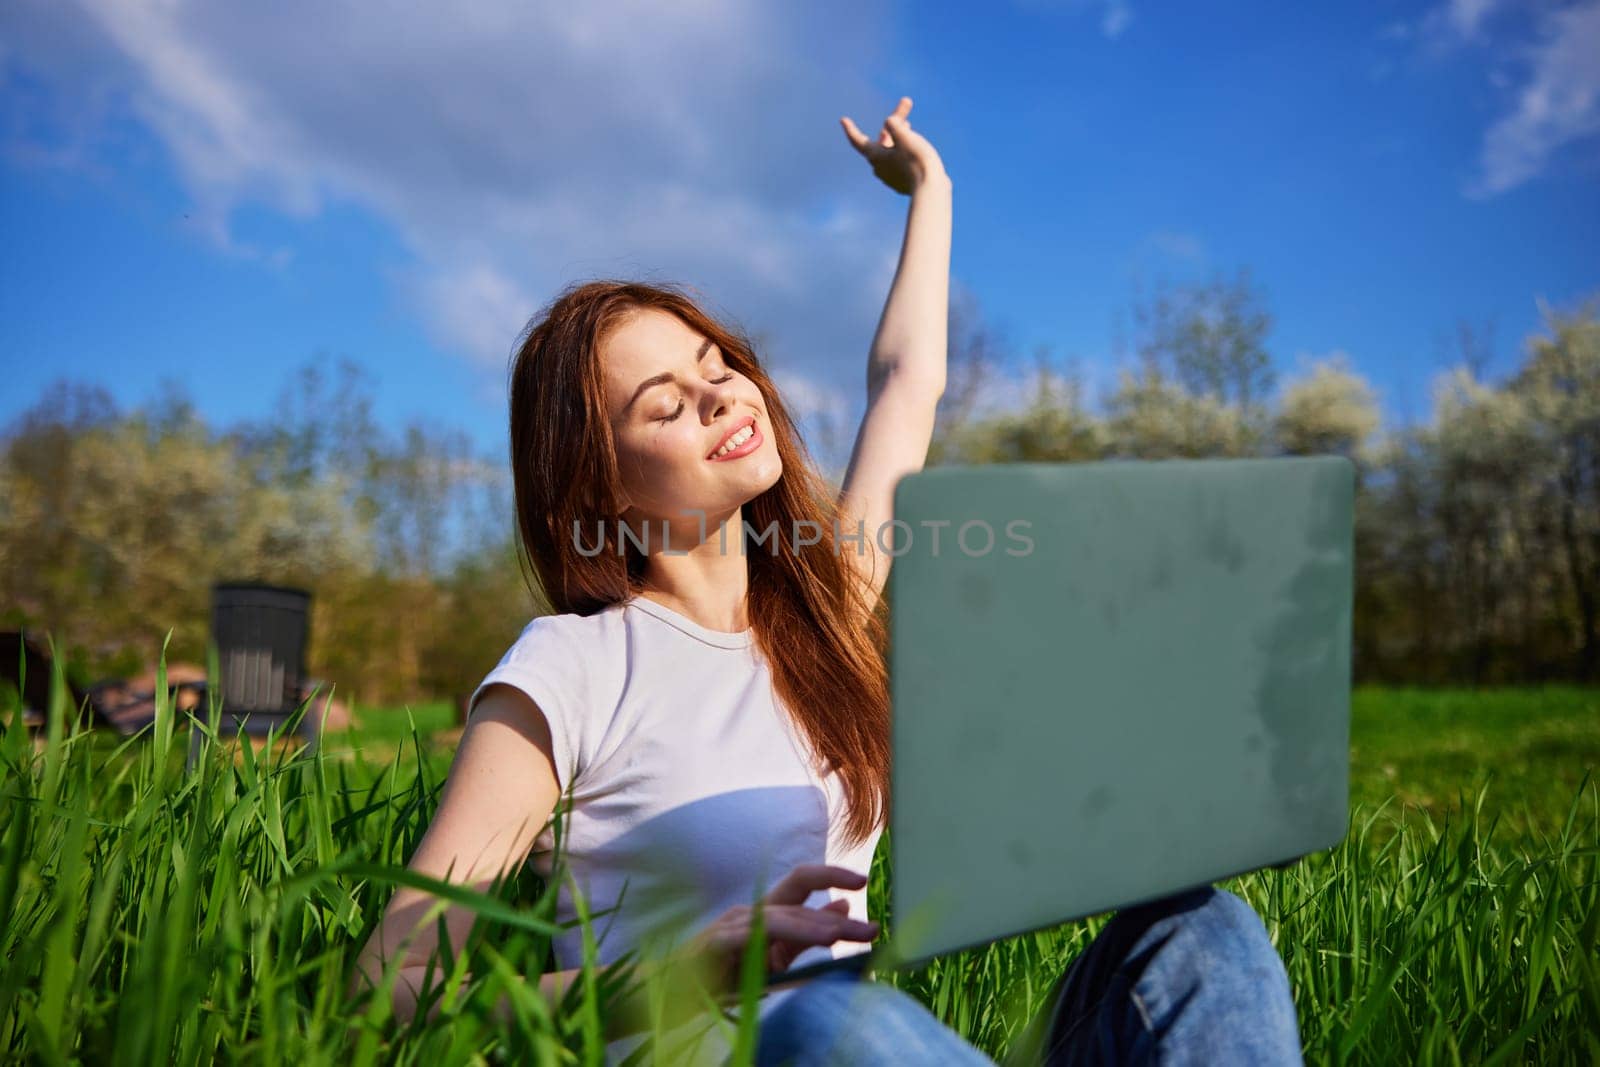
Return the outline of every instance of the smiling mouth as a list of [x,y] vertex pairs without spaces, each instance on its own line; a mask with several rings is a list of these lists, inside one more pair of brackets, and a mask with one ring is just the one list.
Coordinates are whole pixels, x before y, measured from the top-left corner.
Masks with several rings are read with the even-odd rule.
[[[713,452],[706,456],[706,460],[713,461],[726,458],[731,454],[740,451],[748,446],[751,440],[759,434],[754,416],[748,416],[735,430],[728,434]],[[738,440],[738,444],[725,448],[728,442]]]

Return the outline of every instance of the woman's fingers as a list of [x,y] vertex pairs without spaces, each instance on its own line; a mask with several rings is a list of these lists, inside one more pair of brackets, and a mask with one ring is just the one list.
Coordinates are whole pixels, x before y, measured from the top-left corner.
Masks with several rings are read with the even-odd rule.
[[875,143],[864,134],[849,117],[841,117],[841,122],[854,147],[869,157],[874,149],[892,149],[896,142],[896,126],[902,125],[909,130],[908,118],[912,105],[911,97],[902,97],[896,108],[885,121]]
[[897,142],[908,149],[912,148],[913,144],[918,142],[926,143],[925,139],[916,131],[912,128],[908,121],[901,119],[891,124],[890,129]]
[[871,161],[876,161],[884,151],[892,148],[892,144],[888,137],[887,133],[880,132],[877,142],[867,137],[851,120],[845,118],[841,120],[845,125],[847,135],[856,149],[865,157]]
[[876,936],[877,928],[875,924],[858,922],[841,913],[825,908],[780,908],[768,909],[766,916],[768,941],[777,940],[806,945],[829,944],[839,940],[870,941]]
[[842,117],[841,122],[844,127],[846,134],[856,149],[866,155],[873,146],[871,142],[849,117]]
[[902,97],[897,105],[896,109],[886,118],[880,138],[880,142],[886,147],[892,147],[902,130],[909,129],[908,118],[912,104],[910,97]]
[[[772,970],[785,970],[804,949],[818,945],[830,945],[837,941],[872,942],[878,935],[878,924],[850,919],[847,899],[834,900],[818,908],[770,903],[770,897],[763,910],[768,965]],[[753,910],[750,906],[736,906],[717,918],[708,929],[697,936],[696,943],[705,947],[696,950],[710,952],[727,975],[735,974],[752,934]],[[859,877],[847,869],[813,866],[797,868],[803,879],[807,876],[827,878],[841,875]]]
[[768,905],[801,905],[817,890],[835,888],[859,889],[867,884],[867,876],[838,865],[807,864],[795,867],[763,897]]

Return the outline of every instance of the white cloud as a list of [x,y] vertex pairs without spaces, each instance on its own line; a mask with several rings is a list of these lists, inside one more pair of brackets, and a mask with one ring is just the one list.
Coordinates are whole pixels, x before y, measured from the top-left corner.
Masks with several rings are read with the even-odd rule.
[[1527,50],[1528,80],[1513,91],[1514,105],[1510,112],[1493,123],[1485,134],[1481,152],[1481,173],[1467,188],[1469,196],[1486,197],[1509,190],[1542,172],[1558,149],[1600,131],[1600,49],[1600,0],[1552,12],[1543,20],[1536,43]]
[[1137,288],[1150,278],[1189,277],[1205,267],[1209,259],[1204,240],[1194,232],[1175,228],[1163,228],[1147,232],[1127,249],[1120,259],[1120,267]]
[[1121,36],[1133,19],[1133,13],[1129,5],[1121,0],[1110,0],[1103,11],[1101,21],[1101,31],[1106,38],[1114,40]]
[[1115,40],[1121,36],[1133,20],[1133,10],[1128,0],[1012,0],[1017,7],[1027,11],[1065,11],[1075,13],[1089,11],[1099,11],[1099,27],[1103,36],[1109,40]]
[[1144,253],[1153,253],[1164,258],[1188,264],[1201,263],[1205,258],[1205,247],[1203,241],[1196,235],[1190,232],[1174,230],[1159,230],[1148,235],[1142,243],[1140,251]]
[[813,419],[820,417],[842,418],[849,412],[850,400],[840,389],[802,374],[785,370],[774,372],[773,377],[785,400],[789,410],[796,418]]
[[[293,219],[313,219],[330,204],[353,205],[387,222],[401,238],[413,262],[389,271],[431,335],[500,380],[517,331],[561,286],[582,276],[622,276],[685,282],[764,344],[773,367],[804,367],[812,380],[858,384],[902,232],[906,201],[880,185],[838,129],[841,113],[874,130],[892,105],[867,78],[890,27],[884,1],[755,6],[726,0],[548,5],[496,0],[450,5],[329,5],[303,0],[264,5],[223,5],[187,0],[15,0],[5,8],[0,87],[43,83],[67,114],[52,142],[3,104],[14,157],[34,147],[111,141],[106,99],[160,139],[193,201],[192,215],[218,247],[292,265],[292,250],[258,251],[238,240],[233,223],[241,206],[265,206]],[[926,114],[921,125],[936,140],[940,115]]]
[[[1377,32],[1379,42],[1398,45],[1425,59],[1437,60],[1465,55],[1484,65],[1484,78],[1496,97],[1504,101],[1502,113],[1484,132],[1475,175],[1462,188],[1466,196],[1480,199],[1500,194],[1542,173],[1560,150],[1600,131],[1600,12],[1600,0],[1543,0],[1533,5],[1512,4],[1504,0],[1445,0],[1412,22],[1389,22]],[[1373,80],[1383,80],[1395,65],[1391,57],[1381,57],[1370,70]]]
[[497,359],[503,367],[510,357],[514,340],[537,303],[537,298],[499,270],[487,263],[479,262],[453,268],[432,269],[402,282],[426,313],[426,322],[434,332],[435,339],[445,346],[458,345],[487,364]]
[[1414,39],[1424,55],[1436,58],[1453,53],[1469,45],[1480,44],[1487,40],[1486,27],[1509,9],[1506,0],[1444,0],[1410,22],[1403,19],[1385,24],[1378,32],[1379,41],[1402,42]]
[[1471,39],[1477,36],[1494,10],[1502,4],[1502,0],[1448,0],[1436,13],[1440,20],[1452,33],[1463,39]]

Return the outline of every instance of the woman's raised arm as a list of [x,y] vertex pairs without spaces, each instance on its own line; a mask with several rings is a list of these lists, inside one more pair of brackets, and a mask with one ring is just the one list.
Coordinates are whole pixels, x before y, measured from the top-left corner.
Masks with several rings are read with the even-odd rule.
[[868,357],[866,409],[840,493],[842,533],[863,532],[871,544],[846,556],[858,564],[875,601],[885,583],[891,558],[878,543],[880,529],[884,540],[892,542],[892,532],[884,527],[892,516],[892,490],[900,476],[923,468],[931,441],[937,404],[946,384],[947,327],[952,219],[952,183],[936,150],[908,124],[911,100],[903,97],[874,144],[847,118],[840,119],[847,135],[885,185],[911,198],[899,265]]

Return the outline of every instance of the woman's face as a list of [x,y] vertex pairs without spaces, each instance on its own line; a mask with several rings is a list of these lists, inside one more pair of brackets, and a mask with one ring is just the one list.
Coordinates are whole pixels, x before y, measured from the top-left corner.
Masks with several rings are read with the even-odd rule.
[[[650,307],[634,310],[603,339],[599,352],[605,384],[607,408],[625,495],[623,516],[636,531],[641,520],[670,521],[686,533],[695,533],[697,517],[686,509],[703,509],[709,534],[716,522],[773,485],[783,472],[777,448],[772,439],[763,395],[751,379],[729,368],[721,348],[668,312]],[[729,434],[749,423],[755,434],[728,454],[713,455]]]

